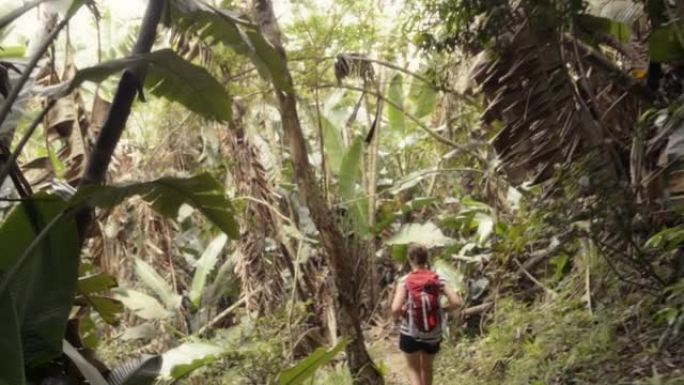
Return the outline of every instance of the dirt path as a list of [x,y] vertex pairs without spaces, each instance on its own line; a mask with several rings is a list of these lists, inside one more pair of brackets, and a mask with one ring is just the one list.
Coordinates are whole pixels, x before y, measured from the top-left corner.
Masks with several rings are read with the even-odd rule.
[[373,342],[369,349],[375,361],[379,365],[381,365],[386,372],[385,377],[387,385],[410,385],[407,377],[406,364],[403,356],[396,345],[396,338],[389,338]]

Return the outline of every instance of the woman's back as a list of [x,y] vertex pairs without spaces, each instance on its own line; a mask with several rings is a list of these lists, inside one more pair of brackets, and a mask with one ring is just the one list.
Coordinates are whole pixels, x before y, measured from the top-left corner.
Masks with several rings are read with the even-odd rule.
[[[445,284],[445,280],[435,273],[426,269],[421,269],[412,272],[400,278],[397,284],[406,287],[406,294],[405,303],[406,311],[403,312],[400,324],[400,333],[427,343],[437,343],[441,339],[442,333],[442,311],[439,306],[439,299]],[[435,293],[425,293],[431,289],[425,286],[433,285],[433,284],[437,286]],[[436,319],[431,323],[428,318]]]

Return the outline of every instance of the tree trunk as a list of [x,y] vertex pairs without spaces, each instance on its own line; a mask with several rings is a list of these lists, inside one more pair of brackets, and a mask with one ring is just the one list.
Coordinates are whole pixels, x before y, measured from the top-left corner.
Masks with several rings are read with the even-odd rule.
[[230,170],[239,195],[255,198],[264,203],[248,201],[245,209],[240,217],[241,232],[239,245],[241,256],[237,261],[236,270],[242,284],[242,295],[246,297],[246,308],[261,315],[271,312],[284,301],[286,294],[285,284],[282,280],[281,271],[287,268],[294,277],[294,269],[287,255],[279,250],[274,251],[272,263],[267,262],[264,251],[267,237],[278,239],[278,219],[265,204],[277,207],[277,196],[272,186],[267,180],[266,173],[258,158],[257,149],[249,142],[244,130],[240,112],[233,120],[229,126],[220,126],[224,129],[220,132],[220,148],[226,157],[231,156]]
[[[384,383],[383,379],[366,350],[355,294],[357,284],[351,259],[335,214],[328,205],[318,185],[312,168],[309,162],[305,139],[301,128],[296,106],[296,96],[294,91],[279,88],[274,81],[275,93],[279,103],[283,129],[289,145],[294,165],[296,181],[300,194],[310,210],[314,222],[320,233],[321,241],[326,253],[337,290],[337,295],[341,310],[338,316],[339,327],[343,336],[352,340],[346,349],[348,364],[354,384],[373,385]],[[253,0],[253,10],[257,23],[265,35],[284,57],[285,53],[280,38],[280,33],[275,18],[270,0]],[[293,83],[288,72],[288,83]]]
[[[367,168],[366,191],[368,195],[368,225],[369,229],[373,229],[376,224],[377,189],[378,171],[378,158],[380,138],[382,129],[382,118],[384,107],[384,98],[377,98],[377,102],[375,115],[371,124],[368,130],[375,130],[366,139],[368,147],[367,156]],[[377,270],[376,255],[378,243],[376,237],[371,237],[367,243],[366,253],[369,273],[368,285],[370,294],[370,309],[374,309],[379,300],[378,296],[380,287]],[[373,81],[376,91],[380,96],[382,93],[381,87],[384,71],[380,70],[375,81]]]
[[[95,184],[104,183],[110,162],[117,144],[122,134],[131,111],[131,107],[135,98],[142,86],[146,73],[146,66],[137,65],[125,70],[119,82],[118,87],[104,124],[89,158],[80,185]],[[155,40],[157,27],[159,23],[165,3],[165,0],[149,0],[137,40],[133,49],[132,55],[149,53]],[[86,232],[91,222],[92,210],[84,210],[76,214],[79,237],[82,243],[86,237]]]

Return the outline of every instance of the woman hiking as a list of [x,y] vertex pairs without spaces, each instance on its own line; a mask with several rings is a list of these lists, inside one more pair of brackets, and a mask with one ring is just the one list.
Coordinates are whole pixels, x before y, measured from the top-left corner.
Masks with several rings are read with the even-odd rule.
[[[440,349],[440,344],[442,336],[442,310],[453,310],[460,306],[461,302],[454,289],[434,272],[429,269],[427,248],[420,246],[410,246],[408,254],[411,272],[399,279],[391,308],[392,315],[395,319],[401,317],[399,347],[404,354],[408,367],[411,385],[432,385],[433,373],[433,362],[435,355]],[[441,295],[445,295],[450,305],[445,309],[440,309],[439,301]]]

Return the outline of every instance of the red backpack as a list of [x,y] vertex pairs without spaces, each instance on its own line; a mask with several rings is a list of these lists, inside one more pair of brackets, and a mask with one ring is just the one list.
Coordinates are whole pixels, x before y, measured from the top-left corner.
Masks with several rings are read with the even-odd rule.
[[439,325],[440,319],[440,313],[439,296],[441,292],[441,283],[438,275],[431,271],[422,269],[413,272],[408,275],[405,282],[408,294],[408,302],[407,315],[418,330],[422,332],[429,332],[435,329]]

